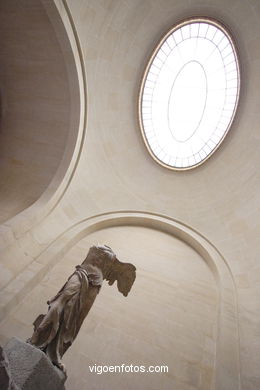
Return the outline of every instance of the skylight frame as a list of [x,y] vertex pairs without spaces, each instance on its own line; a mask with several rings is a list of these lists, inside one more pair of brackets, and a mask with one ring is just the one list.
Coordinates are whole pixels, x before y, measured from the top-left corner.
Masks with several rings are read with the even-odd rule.
[[[145,69],[139,92],[138,103],[138,113],[139,123],[143,139],[150,154],[155,161],[166,168],[179,171],[188,170],[198,167],[210,158],[214,152],[216,152],[224,140],[232,125],[236,114],[240,95],[240,68],[237,47],[228,29],[223,24],[216,20],[206,17],[195,17],[193,18],[186,19],[172,28],[167,34],[165,34],[156,47]],[[166,55],[170,47],[168,39],[170,37],[176,32],[180,31],[180,40],[177,44],[181,42],[185,30],[180,28],[196,23],[208,24],[207,31],[211,25],[212,26],[219,30],[227,39],[232,50],[231,52],[234,58],[233,62],[235,67],[236,81],[236,93],[234,96],[232,114],[230,115],[228,124],[224,124],[225,129],[222,135],[220,135],[218,141],[214,141],[215,145],[216,146],[208,148],[207,144],[212,142],[211,138],[204,144],[208,149],[212,148],[211,150],[200,152],[204,155],[199,161],[195,161],[195,156],[194,159],[195,163],[182,167],[169,164],[164,161],[156,154],[151,145],[151,140],[148,139],[147,132],[144,125],[145,115],[143,112],[143,97],[148,86],[146,82],[150,72],[150,70],[154,65],[156,68],[156,61],[154,62],[158,53],[164,44],[165,46]],[[223,42],[223,50],[229,45],[224,46]],[[226,53],[228,58],[229,53]],[[227,96],[225,95],[225,100]]]

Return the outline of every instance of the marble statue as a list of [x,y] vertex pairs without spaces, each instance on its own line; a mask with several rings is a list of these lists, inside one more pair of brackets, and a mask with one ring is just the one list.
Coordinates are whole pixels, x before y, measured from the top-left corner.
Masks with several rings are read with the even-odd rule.
[[34,322],[34,332],[31,338],[27,342],[43,350],[54,364],[65,371],[65,366],[62,364],[61,359],[76,337],[82,324],[90,309],[102,285],[103,280],[107,280],[110,286],[116,281],[118,290],[126,297],[131,289],[136,276],[136,268],[133,264],[120,262],[111,248],[105,245],[103,246],[92,246],[89,251],[86,258],[81,265],[76,266],[76,270],[57,294],[57,295],[48,301],[49,308],[47,314],[38,316]]

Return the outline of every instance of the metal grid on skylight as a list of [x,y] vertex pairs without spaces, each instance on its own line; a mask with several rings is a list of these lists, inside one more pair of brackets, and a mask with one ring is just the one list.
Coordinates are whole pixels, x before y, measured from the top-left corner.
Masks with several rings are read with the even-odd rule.
[[228,34],[221,25],[214,21],[199,18],[187,21],[173,29],[160,43],[150,61],[146,70],[140,94],[139,105],[140,123],[146,144],[153,157],[164,166],[175,169],[189,169],[200,164],[210,156],[223,140],[233,120],[238,101],[240,79],[238,61],[233,42]]

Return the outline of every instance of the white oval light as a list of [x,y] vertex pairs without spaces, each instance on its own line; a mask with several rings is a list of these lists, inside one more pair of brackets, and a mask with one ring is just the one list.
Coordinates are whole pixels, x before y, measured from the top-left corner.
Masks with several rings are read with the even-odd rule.
[[237,55],[231,37],[223,27],[215,21],[200,18],[196,18],[182,23],[170,31],[163,39],[155,51],[147,67],[143,80],[139,98],[139,119],[144,139],[149,151],[156,161],[171,169],[189,169],[201,164],[215,151],[223,140],[229,129],[234,117],[238,102],[240,82],[240,76]]

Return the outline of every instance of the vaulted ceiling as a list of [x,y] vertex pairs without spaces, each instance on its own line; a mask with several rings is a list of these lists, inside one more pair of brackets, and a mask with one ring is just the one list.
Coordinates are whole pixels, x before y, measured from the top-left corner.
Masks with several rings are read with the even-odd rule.
[[[259,333],[259,293],[260,207],[259,203],[260,183],[259,125],[260,57],[260,5],[258,1],[240,0],[134,0],[130,1],[110,0],[57,0],[51,5],[44,2],[27,2],[3,1],[1,7],[7,16],[1,24],[2,55],[1,60],[1,153],[3,160],[1,183],[1,209],[7,210],[6,217],[14,217],[2,225],[2,243],[12,248],[16,256],[25,251],[32,257],[39,253],[66,229],[86,218],[103,213],[127,210],[162,214],[180,221],[197,230],[215,245],[225,258],[233,274],[238,295],[241,347],[241,366],[244,389],[255,389],[260,380],[257,364],[259,360],[259,343],[255,342]],[[154,48],[164,33],[182,19],[193,16],[206,16],[215,18],[228,27],[236,41],[241,68],[241,97],[235,121],[226,139],[218,150],[205,164],[186,172],[170,171],[159,165],[151,158],[144,144],[138,124],[138,94],[144,70]],[[19,8],[18,26],[11,28],[11,21]],[[54,176],[54,186],[46,193],[42,193]],[[8,215],[8,203],[10,199],[17,203]],[[31,208],[15,216],[19,212],[34,202],[43,194]],[[65,46],[64,31],[72,47]],[[62,160],[67,147],[70,151]],[[28,30],[24,37],[24,24]]]

